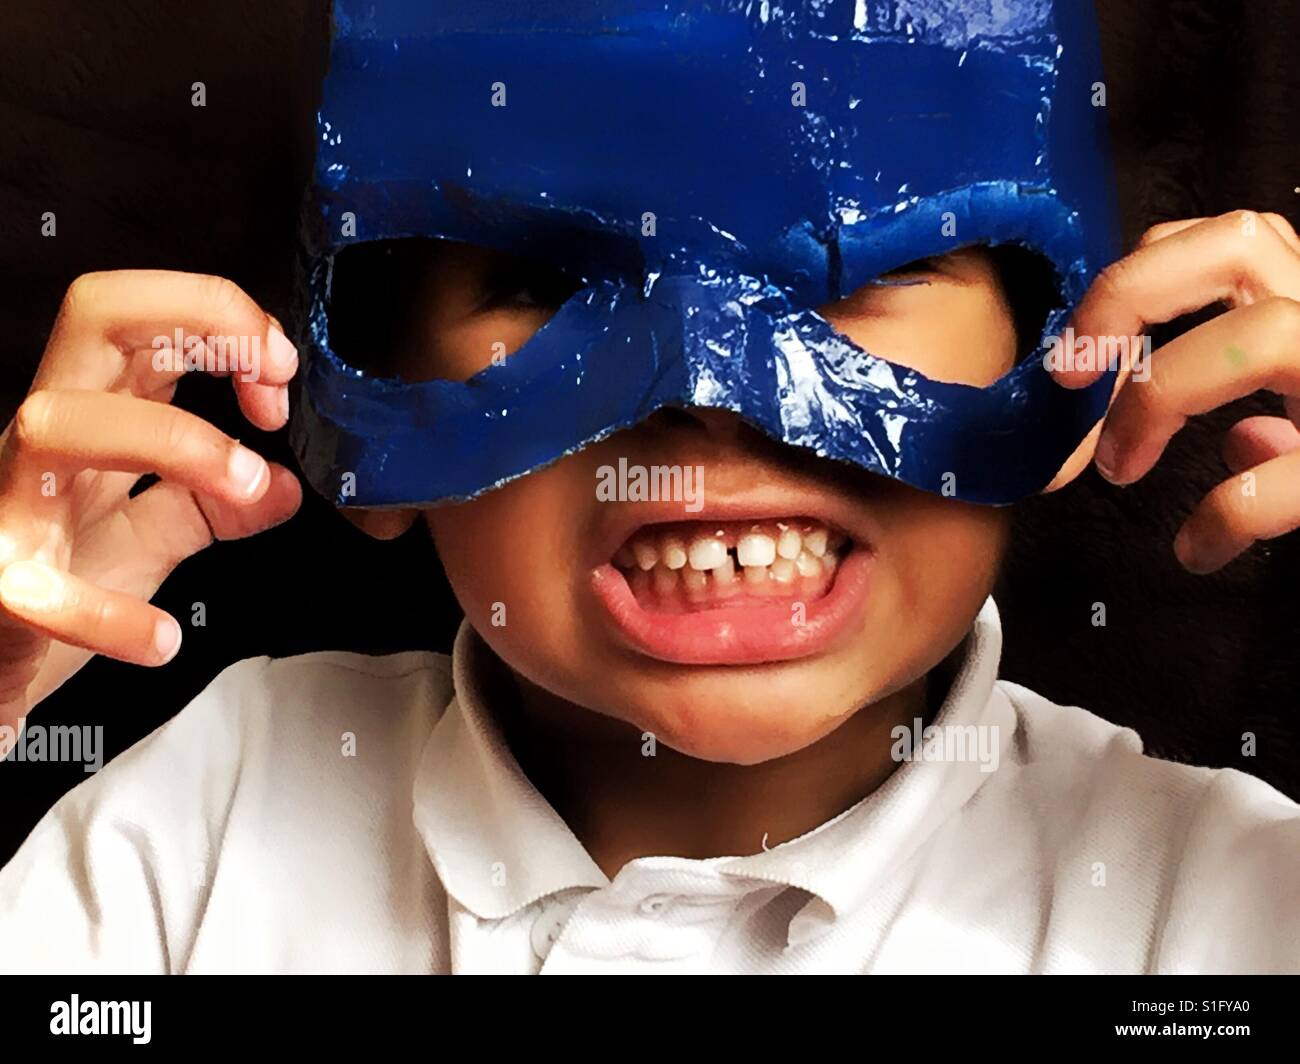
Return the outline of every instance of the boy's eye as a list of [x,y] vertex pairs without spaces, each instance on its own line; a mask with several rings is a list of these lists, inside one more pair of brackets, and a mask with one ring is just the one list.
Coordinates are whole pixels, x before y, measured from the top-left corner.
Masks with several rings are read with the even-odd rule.
[[880,274],[878,279],[892,279],[917,275],[933,273],[938,269],[938,259],[934,257],[926,257],[905,264]]
[[555,311],[578,289],[579,284],[566,273],[533,263],[510,263],[489,271],[482,281],[481,311],[518,308]]
[[516,288],[500,298],[502,302],[529,307],[536,307],[542,305],[542,297],[529,286],[525,285]]

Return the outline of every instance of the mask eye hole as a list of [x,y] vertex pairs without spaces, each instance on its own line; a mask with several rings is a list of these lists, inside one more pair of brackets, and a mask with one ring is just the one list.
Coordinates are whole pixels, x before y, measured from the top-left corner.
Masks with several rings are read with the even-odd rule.
[[478,306],[482,312],[513,309],[554,312],[584,284],[583,280],[567,272],[540,262],[502,254],[494,257],[483,273],[481,280],[482,298]]
[[[1040,253],[1026,246],[1009,243],[979,247],[980,253],[986,256],[1008,305],[1017,340],[1017,363],[1038,349],[1042,333],[1052,310],[1061,304],[1063,297],[1060,276],[1048,259]],[[867,309],[875,297],[887,298],[888,289],[941,282],[950,275],[960,275],[963,271],[954,264],[959,253],[922,257],[886,271],[864,284],[842,302],[847,303],[856,299]]]
[[991,384],[1038,348],[1044,325],[1060,297],[1056,273],[1044,257],[1020,246],[968,245],[943,255],[913,260],[867,281],[847,296],[818,311],[844,338],[886,359],[917,370],[934,379],[983,387]]
[[366,242],[341,249],[334,258],[327,312],[331,347],[349,365],[370,375],[414,381],[438,378],[463,379],[518,348],[587,282],[577,273],[543,261],[472,244],[429,238],[405,238]]
[[1009,305],[1018,341],[1018,362],[1035,353],[1042,353],[1040,342],[1050,314],[1064,302],[1062,279],[1052,263],[1041,253],[1020,244],[991,245],[987,250]]
[[349,366],[377,376],[394,376],[397,356],[421,294],[422,281],[433,264],[443,242],[429,239],[394,239],[365,242],[340,249],[333,260],[327,306],[330,347]]

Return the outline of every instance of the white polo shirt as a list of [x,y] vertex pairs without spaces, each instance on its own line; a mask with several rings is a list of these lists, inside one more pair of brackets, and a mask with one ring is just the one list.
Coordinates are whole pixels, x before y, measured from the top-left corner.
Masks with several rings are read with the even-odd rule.
[[8,972],[498,972],[503,973],[1300,972],[1300,807],[1261,781],[1236,771],[1193,768],[1144,757],[1138,736],[1077,708],[1062,708],[996,676],[1002,636],[991,599],[978,617],[962,667],[934,726],[980,726],[995,741],[996,771],[984,771],[978,759],[904,762],[875,793],[806,835],[757,854],[702,860],[652,856],[631,861],[610,881],[519,768],[482,700],[480,679],[491,654],[470,627],[461,628],[452,656],[410,652],[378,658],[335,652],[242,661],[228,668],[180,714],[55,804],[0,875],[0,970]]

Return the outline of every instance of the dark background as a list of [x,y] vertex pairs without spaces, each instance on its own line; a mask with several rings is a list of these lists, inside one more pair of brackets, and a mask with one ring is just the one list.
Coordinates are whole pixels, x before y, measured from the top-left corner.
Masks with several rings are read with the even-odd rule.
[[[42,0],[25,6],[8,3],[0,20],[0,419],[7,421],[27,390],[64,289],[80,272],[127,267],[171,268],[226,275],[284,320],[290,310],[297,208],[311,158],[315,93],[327,59],[327,10],[316,0],[194,2]],[[1090,472],[1066,491],[1019,507],[1016,543],[999,596],[1006,629],[1004,676],[1138,730],[1154,754],[1201,764],[1242,767],[1300,798],[1300,610],[1300,535],[1263,545],[1216,576],[1196,578],[1176,567],[1172,535],[1198,498],[1227,474],[1218,456],[1221,430],[1246,412],[1281,410],[1272,397],[1258,397],[1189,425],[1155,473],[1129,489],[1112,488]],[[94,661],[37,710],[41,724],[103,724],[109,758],[172,716],[224,666],[243,657],[336,648],[378,652],[417,647],[447,649],[459,617],[432,550],[417,533],[386,545],[364,538],[309,492],[301,513],[285,526],[248,541],[216,546],[181,566],[156,599],[186,626],[179,659],[159,671]],[[1151,223],[1244,207],[1282,213],[1300,227],[1300,0],[1103,0],[1098,5],[1125,233],[1130,244]],[[86,777],[78,765],[11,763],[0,770],[0,863],[59,795]],[[177,401],[292,468],[283,434],[260,434],[240,418],[227,383],[198,378],[184,382]],[[1257,757],[1240,756],[1244,731],[1257,734]],[[195,601],[206,605],[207,627],[188,626]],[[207,85],[207,107],[190,106],[194,81]],[[57,237],[40,236],[44,211],[57,215]],[[1091,624],[1096,601],[1106,603],[1106,627]]]

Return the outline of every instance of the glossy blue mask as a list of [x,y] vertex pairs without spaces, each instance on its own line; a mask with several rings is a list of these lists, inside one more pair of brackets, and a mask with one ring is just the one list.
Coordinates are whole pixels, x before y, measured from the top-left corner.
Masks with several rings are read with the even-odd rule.
[[[1059,298],[1042,336],[1055,335],[1097,271],[1116,255],[1103,109],[1092,105],[1101,73],[1091,15],[1079,0],[799,0],[720,0],[686,5],[644,0],[502,0],[341,3],[323,98],[308,240],[310,305],[304,385],[293,428],[294,447],[313,487],[342,505],[375,506],[464,500],[534,470],[669,406],[726,408],[775,439],[925,489],[976,503],[1006,504],[1042,489],[1104,412],[1114,372],[1087,389],[1068,392],[1049,379],[1039,347],[989,388],[941,382],[869,354],[814,311],[899,265],[972,244],[1022,243],[1055,267]],[[585,284],[521,349],[466,381],[405,382],[363,374],[330,349],[330,289],[334,256],[351,243],[410,236],[447,238],[550,261]]]

